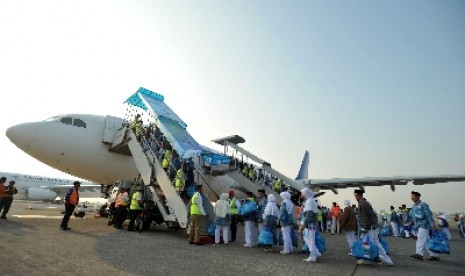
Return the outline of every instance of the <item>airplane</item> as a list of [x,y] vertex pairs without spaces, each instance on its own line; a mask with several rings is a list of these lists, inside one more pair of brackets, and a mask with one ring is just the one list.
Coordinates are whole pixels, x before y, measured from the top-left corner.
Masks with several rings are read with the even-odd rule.
[[[120,180],[133,179],[145,167],[142,163],[150,161],[150,165],[144,174],[144,182],[149,184],[155,167],[156,151],[162,146],[158,145],[148,156],[145,148],[134,150],[127,141],[138,139],[128,126],[130,120],[109,115],[105,116],[85,114],[67,114],[52,117],[43,121],[24,123],[7,128],[6,135],[17,147],[38,160],[63,172],[104,185],[110,185]],[[353,187],[363,189],[367,186],[390,186],[394,192],[396,185],[405,185],[411,182],[416,185],[461,181],[465,181],[465,175],[412,176],[318,179],[308,179],[309,154],[305,154],[298,177],[292,179],[276,170],[267,162],[237,145],[246,141],[242,137],[235,135],[213,140],[217,144],[224,146],[224,153],[220,154],[198,143],[186,130],[187,124],[164,102],[164,96],[141,87],[125,101],[132,115],[141,114],[147,124],[154,124],[158,128],[177,154],[179,159],[192,160],[199,179],[202,178],[207,185],[206,193],[215,194],[217,199],[219,194],[227,192],[231,189],[236,189],[242,198],[245,190],[255,191],[259,188],[258,184],[249,181],[234,169],[231,170],[231,163],[237,163],[238,158],[250,160],[267,172],[280,179],[288,186],[298,191],[307,186],[316,192],[326,189],[338,194],[338,189]],[[160,173],[155,169],[156,179],[166,179],[164,189],[169,189],[170,181],[164,172]],[[216,175],[207,169],[217,167],[220,173]],[[173,197],[175,190],[168,192],[169,197]],[[170,208],[177,204],[171,203]],[[152,188],[152,195],[156,192]],[[182,212],[178,207],[177,212]]]
[[[22,174],[18,173],[0,172],[0,176],[3,176],[7,178],[6,184],[13,179],[15,182],[15,187],[19,192],[13,197],[17,200],[43,201],[56,202],[60,202],[70,187],[73,187],[74,180],[31,175]],[[85,181],[80,181],[81,183],[80,193],[81,197],[92,198],[99,197],[101,193],[100,190],[100,185]]]

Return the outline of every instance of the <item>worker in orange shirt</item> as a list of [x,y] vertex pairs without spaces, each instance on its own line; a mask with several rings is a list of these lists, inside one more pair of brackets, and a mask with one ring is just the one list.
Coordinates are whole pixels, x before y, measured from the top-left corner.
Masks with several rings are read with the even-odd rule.
[[61,223],[60,228],[62,230],[69,230],[68,223],[70,218],[73,213],[75,208],[77,205],[79,201],[79,191],[80,183],[79,181],[75,181],[72,188],[70,188],[66,195],[64,200],[65,206],[65,211],[63,219]]
[[333,205],[331,209],[332,223],[331,235],[333,235],[336,233],[340,233],[340,216],[342,212],[341,208],[339,206],[336,202],[332,202]]

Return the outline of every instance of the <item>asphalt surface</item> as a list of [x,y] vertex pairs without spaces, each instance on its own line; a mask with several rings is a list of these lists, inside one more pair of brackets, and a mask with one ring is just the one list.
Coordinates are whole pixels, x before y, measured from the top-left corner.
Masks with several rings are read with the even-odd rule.
[[153,226],[149,232],[138,233],[119,230],[106,225],[106,219],[94,218],[92,214],[87,214],[86,218],[72,218],[69,225],[72,229],[67,231],[60,231],[59,226],[62,216],[59,209],[26,209],[27,202],[14,202],[7,221],[0,221],[0,275],[171,275],[306,275],[316,273],[320,275],[367,275],[371,276],[392,275],[465,275],[465,240],[460,238],[456,229],[452,228],[451,255],[441,255],[441,261],[437,262],[415,260],[409,257],[415,250],[415,240],[390,237],[386,238],[391,249],[391,257],[395,265],[391,267],[380,265],[355,265],[355,258],[348,256],[348,246],[343,234],[331,236],[325,232],[327,250],[317,263],[306,263],[302,261],[308,254],[296,253],[290,255],[282,255],[277,252],[265,252],[260,248],[243,248],[243,227],[239,224],[238,241],[228,246],[223,245],[215,246],[210,245],[200,246],[188,245],[186,231],[175,231],[166,229],[163,225]]

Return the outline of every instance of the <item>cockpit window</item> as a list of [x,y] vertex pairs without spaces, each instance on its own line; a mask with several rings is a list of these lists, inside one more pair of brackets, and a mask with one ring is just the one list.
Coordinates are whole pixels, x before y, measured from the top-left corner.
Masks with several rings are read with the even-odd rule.
[[60,119],[60,122],[65,124],[70,125],[72,124],[72,118],[70,117],[64,117]]
[[86,124],[83,120],[79,119],[74,119],[73,122],[73,126],[81,127],[86,128]]

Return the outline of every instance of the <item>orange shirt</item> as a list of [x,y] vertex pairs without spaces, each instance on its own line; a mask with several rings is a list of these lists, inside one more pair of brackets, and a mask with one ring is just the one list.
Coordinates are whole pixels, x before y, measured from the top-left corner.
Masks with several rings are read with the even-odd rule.
[[76,188],[72,188],[71,194],[70,194],[68,203],[72,205],[77,205],[79,201],[79,193],[77,189]]
[[337,218],[341,214],[341,210],[339,206],[337,204],[335,207],[334,205],[331,209],[332,216]]

